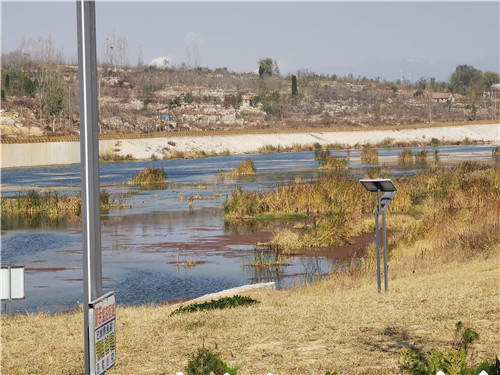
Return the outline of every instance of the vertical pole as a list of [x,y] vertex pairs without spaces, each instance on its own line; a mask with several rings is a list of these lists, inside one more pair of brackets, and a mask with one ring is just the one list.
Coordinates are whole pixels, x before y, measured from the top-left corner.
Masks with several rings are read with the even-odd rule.
[[386,215],[385,210],[382,214],[383,228],[383,251],[384,271],[384,282],[385,290],[387,293],[388,289],[388,277],[387,256],[387,246],[386,225]]
[[377,270],[377,278],[378,292],[382,291],[381,290],[381,285],[380,264],[380,258],[379,241],[380,243],[379,234],[379,228],[378,224],[379,224],[378,212],[376,212],[374,216],[375,216],[375,220],[376,240],[376,250]]
[[375,219],[376,241],[376,249],[377,271],[377,278],[378,292],[381,292],[381,284],[380,263],[380,244],[379,223],[379,219],[380,197],[380,190],[377,190],[377,207],[375,211]]
[[11,267],[9,264],[8,268],[9,272],[9,282],[8,280],[9,286],[9,292],[8,305],[7,314],[11,314],[12,312],[12,278]]
[[102,295],[101,239],[100,232],[100,188],[99,184],[98,131],[97,73],[96,52],[95,9],[95,2],[78,0],[76,4],[77,14],[78,45],[79,83],[80,113],[81,182],[82,210],[83,279],[84,283],[84,331],[85,369],[86,375],[94,372],[90,365],[89,328],[89,303]]

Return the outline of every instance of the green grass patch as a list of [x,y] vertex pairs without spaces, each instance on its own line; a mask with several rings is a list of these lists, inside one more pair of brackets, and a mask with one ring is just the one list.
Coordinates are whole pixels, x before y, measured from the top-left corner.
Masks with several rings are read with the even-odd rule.
[[223,297],[219,299],[200,303],[194,303],[183,306],[173,311],[170,315],[174,315],[178,314],[194,312],[199,311],[219,309],[234,308],[232,307],[252,305],[259,302],[250,297],[237,295],[231,297]]
[[255,216],[255,219],[259,221],[278,221],[297,220],[301,220],[306,219],[309,217],[308,216],[302,213],[278,213],[264,212],[266,213],[262,213]]
[[132,185],[146,185],[165,184],[167,181],[165,173],[163,168],[147,168],[140,171],[126,183]]
[[238,366],[230,367],[221,359],[219,355],[213,352],[206,348],[200,348],[195,355],[191,357],[186,368],[186,375],[223,375],[227,373],[230,375],[236,375],[238,370]]
[[432,349],[424,353],[415,348],[402,348],[399,357],[400,368],[403,374],[414,375],[434,375],[438,372],[441,371],[448,375],[478,375],[481,371],[485,371],[490,375],[500,375],[500,362],[497,357],[495,361],[484,361],[480,364],[476,366],[467,366],[467,360],[469,355],[473,348],[473,343],[479,339],[479,334],[471,328],[465,327],[462,322],[457,322],[456,327],[455,338],[452,346],[449,350],[445,351],[437,349]]

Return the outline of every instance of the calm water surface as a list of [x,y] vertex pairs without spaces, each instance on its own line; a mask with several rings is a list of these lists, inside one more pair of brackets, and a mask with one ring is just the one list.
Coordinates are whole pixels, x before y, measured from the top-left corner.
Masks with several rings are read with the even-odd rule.
[[[100,164],[101,187],[115,197],[120,197],[127,207],[102,214],[103,291],[115,290],[118,303],[127,304],[158,303],[179,298],[194,297],[245,284],[273,280],[282,289],[297,283],[310,282],[332,271],[346,266],[344,260],[333,257],[296,257],[285,259],[286,265],[262,269],[249,266],[256,256],[255,242],[271,238],[272,226],[254,234],[250,229],[229,228],[224,224],[222,207],[225,199],[237,185],[247,190],[267,190],[298,177],[314,180],[319,174],[311,152],[244,155],[188,160],[111,163]],[[1,262],[26,266],[26,300],[13,302],[14,312],[39,311],[57,312],[69,309],[83,299],[82,272],[81,223],[44,223],[2,222],[1,249]],[[30,189],[46,191],[58,190],[62,194],[79,192],[80,178],[79,165],[2,170],[2,196],[11,196]],[[447,166],[462,160],[475,160],[490,164],[494,162],[491,157],[492,145],[440,147],[440,161]],[[147,167],[164,167],[170,184],[161,189],[147,190],[122,184],[140,170]],[[426,166],[419,166],[408,169],[397,166],[397,156],[401,149],[379,149],[380,163],[384,164],[390,176],[413,175]],[[240,178],[221,178],[217,172],[235,167],[249,156],[255,162],[258,175]],[[353,178],[364,177],[367,166],[360,164],[360,150],[352,150],[350,154],[349,171]],[[187,198],[198,194],[205,199],[194,201],[194,207],[189,208],[187,200],[179,201],[179,194]],[[196,266],[189,268],[176,264],[190,260],[196,262]],[[332,151],[333,155],[346,156],[346,151]],[[432,160],[434,149],[429,147],[429,159]]]

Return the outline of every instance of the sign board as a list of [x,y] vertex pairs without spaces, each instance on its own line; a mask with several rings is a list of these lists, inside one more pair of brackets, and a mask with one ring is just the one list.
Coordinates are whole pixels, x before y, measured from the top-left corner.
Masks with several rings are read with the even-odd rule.
[[110,292],[92,302],[89,306],[89,326],[90,348],[91,371],[96,375],[104,374],[108,370],[115,365],[116,359],[116,305],[114,292]]
[[20,266],[2,265],[0,272],[0,283],[1,281],[0,290],[0,299],[5,300],[10,300],[25,299],[24,284],[24,266]]

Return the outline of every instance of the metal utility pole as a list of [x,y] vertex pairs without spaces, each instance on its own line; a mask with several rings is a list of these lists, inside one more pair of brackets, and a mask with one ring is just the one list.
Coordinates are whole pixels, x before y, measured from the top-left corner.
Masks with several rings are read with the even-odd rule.
[[90,365],[89,328],[89,307],[91,303],[102,295],[102,272],[100,222],[100,190],[99,179],[98,108],[97,85],[96,40],[95,15],[95,2],[78,0],[76,4],[77,14],[78,45],[79,83],[80,113],[81,179],[82,213],[83,276],[84,284],[84,334],[85,356],[85,371],[87,375],[94,372]]

